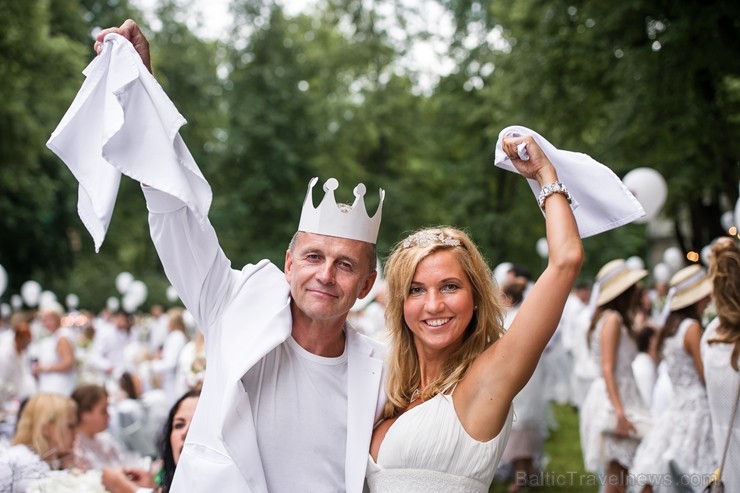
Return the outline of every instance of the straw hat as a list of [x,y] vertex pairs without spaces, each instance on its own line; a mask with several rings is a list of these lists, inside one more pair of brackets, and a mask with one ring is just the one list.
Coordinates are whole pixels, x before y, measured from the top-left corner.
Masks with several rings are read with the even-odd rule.
[[598,292],[596,300],[596,306],[599,307],[611,301],[642,279],[647,276],[648,271],[641,269],[631,269],[624,259],[616,259],[609,262],[602,267],[597,274],[596,279],[598,286]]
[[711,281],[702,267],[697,264],[693,264],[677,272],[671,279],[669,284],[673,294],[670,300],[670,310],[675,311],[689,306],[705,298],[711,294],[713,286]]

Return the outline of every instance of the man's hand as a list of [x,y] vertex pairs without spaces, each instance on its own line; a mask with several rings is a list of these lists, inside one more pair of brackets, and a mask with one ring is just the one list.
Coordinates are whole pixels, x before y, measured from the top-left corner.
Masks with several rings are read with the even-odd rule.
[[113,27],[102,30],[97,36],[94,46],[94,50],[98,55],[102,50],[102,44],[106,35],[110,33],[115,33],[120,35],[130,41],[141,58],[147,69],[152,73],[149,45],[148,41],[135,21],[128,19],[119,27]]

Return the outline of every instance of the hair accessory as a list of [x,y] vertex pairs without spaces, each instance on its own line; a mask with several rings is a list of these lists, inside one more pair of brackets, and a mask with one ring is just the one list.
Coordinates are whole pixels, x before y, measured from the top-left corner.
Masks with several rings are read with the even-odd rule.
[[325,194],[318,208],[313,207],[312,189],[319,179],[315,176],[309,183],[301,214],[298,230],[300,231],[344,238],[375,244],[379,230],[385,193],[383,189],[379,190],[380,201],[375,214],[371,219],[367,213],[364,202],[364,198],[366,191],[364,184],[358,184],[354,189],[355,200],[351,206],[341,206],[337,204],[333,193],[338,187],[338,181],[334,178],[328,178],[323,187]]
[[443,233],[434,233],[430,231],[421,231],[410,236],[403,241],[402,248],[407,249],[413,247],[425,247],[434,244],[442,244],[450,246],[460,246],[461,242],[454,238],[447,236]]
[[547,184],[542,187],[537,200],[540,208],[544,213],[545,207],[544,207],[546,198],[555,193],[559,193],[563,194],[566,198],[569,204],[572,204],[573,200],[569,192],[565,186],[560,182],[555,182],[553,183]]

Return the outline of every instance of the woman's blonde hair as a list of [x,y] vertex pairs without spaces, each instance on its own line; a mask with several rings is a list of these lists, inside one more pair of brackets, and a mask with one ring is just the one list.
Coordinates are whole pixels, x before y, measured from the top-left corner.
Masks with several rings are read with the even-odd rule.
[[59,394],[47,392],[41,392],[31,397],[21,411],[16,433],[12,441],[13,445],[21,444],[26,446],[44,460],[54,453],[54,445],[50,440],[47,429],[50,424],[54,429],[53,433],[58,436],[62,433],[63,429],[69,426],[70,417],[76,420],[76,402],[69,397]]
[[738,361],[740,354],[740,250],[735,242],[730,238],[722,238],[714,243],[711,252],[709,271],[709,275],[713,283],[713,297],[721,330],[721,336],[708,342],[722,342],[734,345],[730,363],[735,370],[739,372]]
[[503,331],[503,314],[492,273],[484,258],[468,235],[459,229],[447,226],[419,230],[395,246],[385,265],[385,276],[388,298],[386,312],[386,324],[391,340],[389,371],[387,387],[388,400],[384,412],[386,418],[396,415],[408,406],[415,390],[419,388],[421,378],[418,355],[413,340],[413,335],[404,319],[404,303],[408,295],[417,266],[425,258],[436,252],[444,250],[453,252],[472,285],[475,310],[461,347],[447,361],[440,375],[423,390],[420,397],[425,399],[451,388],[461,380],[476,357],[499,338]]

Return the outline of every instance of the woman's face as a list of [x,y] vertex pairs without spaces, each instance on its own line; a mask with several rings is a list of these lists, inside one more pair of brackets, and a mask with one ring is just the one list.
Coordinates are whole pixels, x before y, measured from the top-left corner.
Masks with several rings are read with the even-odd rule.
[[107,429],[109,422],[108,401],[107,396],[104,396],[95,404],[91,410],[81,413],[81,423],[89,433],[94,434],[99,433]]
[[174,417],[172,429],[170,435],[170,443],[172,448],[174,464],[177,464],[184,444],[187,433],[199,399],[198,397],[189,397],[182,401]]
[[408,295],[404,302],[404,318],[413,335],[418,354],[451,353],[458,349],[462,344],[465,333],[472,319],[474,311],[473,285],[454,254],[449,250],[440,250],[423,259],[417,266]]

